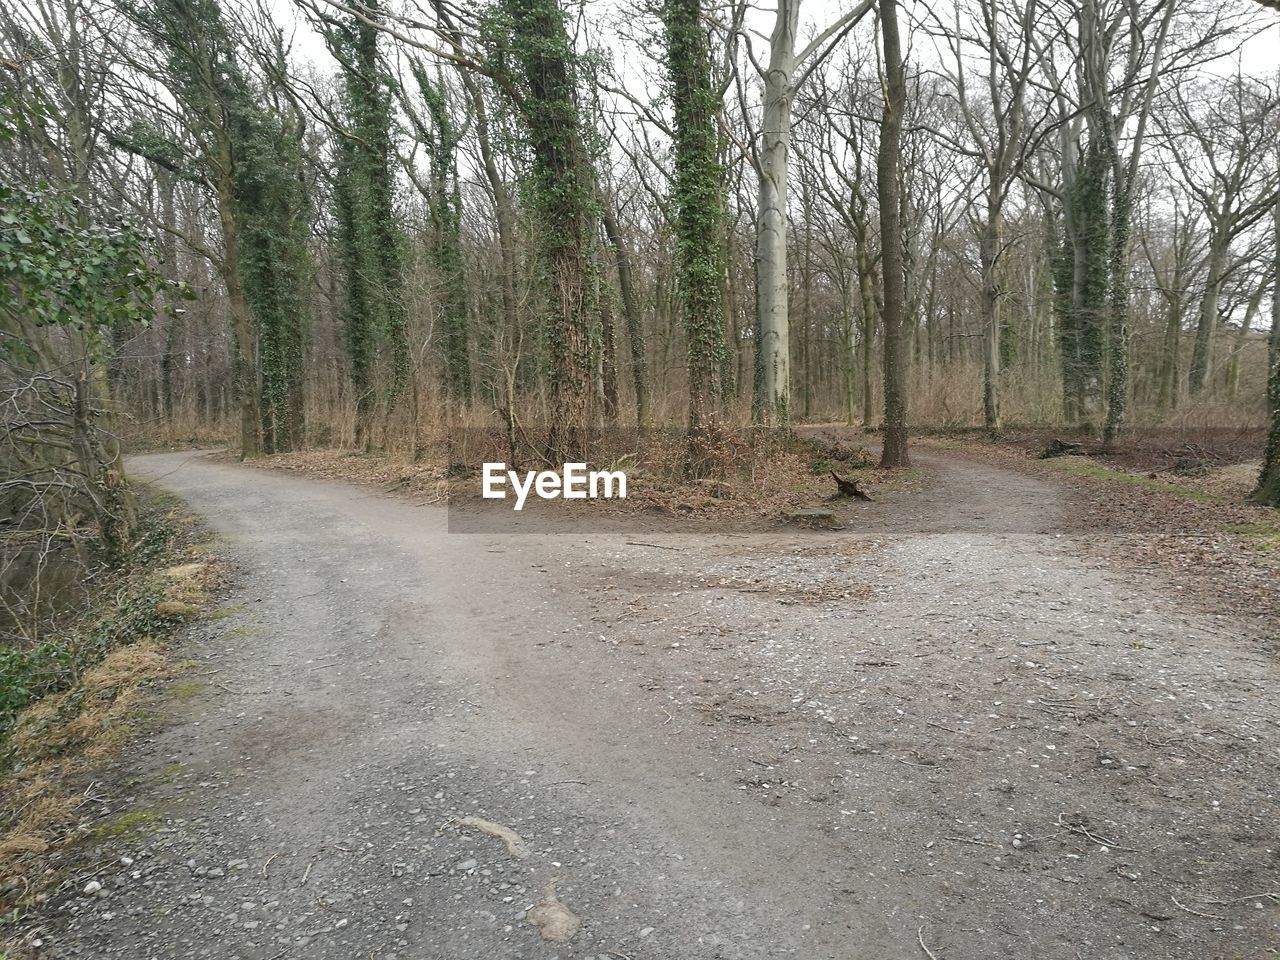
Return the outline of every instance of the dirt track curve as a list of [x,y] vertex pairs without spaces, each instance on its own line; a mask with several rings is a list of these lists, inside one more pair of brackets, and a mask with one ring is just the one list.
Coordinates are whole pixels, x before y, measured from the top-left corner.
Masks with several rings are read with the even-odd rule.
[[[390,960],[696,960],[794,957],[800,960],[1052,958],[1098,960],[1275,956],[1280,939],[1280,668],[1242,624],[1197,612],[1055,531],[1060,492],[1049,483],[955,458],[925,458],[939,492],[882,497],[855,532],[763,535],[447,535],[442,511],[350,487],[175,453],[137,458],[132,469],[181,495],[216,530],[239,573],[222,615],[193,625],[182,649],[203,689],[161,707],[173,722],[133,747],[104,789],[115,810],[158,815],[157,829],[92,851],[103,893],[85,897],[83,878],[70,880],[46,913],[48,957]],[[551,885],[582,926],[567,944],[545,941],[527,913]],[[528,855],[513,856],[501,840],[458,822],[476,816],[518,832]]]

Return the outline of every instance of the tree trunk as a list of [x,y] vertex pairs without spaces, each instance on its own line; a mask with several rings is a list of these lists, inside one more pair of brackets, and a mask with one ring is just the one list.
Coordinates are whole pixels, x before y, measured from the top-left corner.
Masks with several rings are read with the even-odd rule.
[[583,460],[592,422],[593,345],[589,331],[593,314],[590,250],[594,233],[594,195],[596,181],[582,137],[582,118],[577,100],[573,51],[558,0],[503,0],[502,6],[511,23],[516,58],[527,89],[520,102],[533,156],[533,176],[529,191],[543,237],[543,249],[550,288],[548,324],[552,363],[550,408],[552,416],[545,455],[552,463]]
[[[1001,333],[999,263],[1003,238],[1003,224],[1001,211],[993,206],[989,208],[980,241],[980,259],[982,272],[980,298],[984,331],[983,350],[983,389],[985,426],[988,431],[995,432],[1000,430],[999,387],[1001,355],[1000,337]],[[989,197],[996,195],[996,184],[990,187]]]
[[755,405],[761,425],[782,425],[788,421],[790,397],[790,356],[787,278],[786,213],[793,74],[795,66],[795,36],[798,24],[800,0],[778,0],[777,16],[771,39],[770,61],[764,78],[762,142],[758,168],[759,192],[757,231],[757,324],[760,336],[757,348],[761,353],[761,398]]
[[1253,320],[1260,307],[1262,298],[1266,290],[1265,278],[1259,278],[1259,282],[1247,305],[1245,315],[1236,334],[1235,341],[1231,353],[1227,378],[1228,398],[1234,402],[1238,394],[1241,356],[1246,347]]
[[1210,249],[1206,285],[1201,301],[1197,323],[1189,376],[1189,388],[1193,396],[1200,394],[1209,383],[1212,372],[1212,340],[1218,321],[1218,308],[1225,271],[1228,248],[1224,230],[1215,229]]
[[1163,411],[1176,408],[1178,399],[1180,341],[1185,302],[1180,285],[1181,279],[1179,275],[1177,288],[1171,293],[1166,310],[1166,318],[1159,371],[1158,408]]
[[724,180],[719,162],[716,123],[719,100],[711,81],[707,35],[703,27],[701,0],[666,0],[663,9],[675,121],[674,164],[676,254],[682,310],[688,348],[690,472],[701,475],[710,465],[710,451],[705,442],[714,431],[721,403],[721,361],[725,345],[720,283],[724,273],[722,237],[724,214]]
[[1106,416],[1103,434],[1104,445],[1114,441],[1124,425],[1128,403],[1130,334],[1129,299],[1129,242],[1132,200],[1132,185],[1120,180],[1121,174],[1117,173],[1114,191],[1114,200],[1111,220],[1112,232],[1110,241],[1108,307],[1109,369]]
[[884,333],[884,438],[881,466],[888,469],[910,466],[907,447],[907,420],[906,371],[902,330],[906,305],[903,241],[901,215],[900,143],[906,95],[896,0],[881,0],[881,22],[886,83],[884,112],[877,161],[877,185],[881,223],[884,302],[882,322]]
[[604,197],[602,204],[602,215],[606,236],[614,251],[618,282],[626,324],[633,383],[636,396],[638,426],[643,430],[649,423],[649,390],[645,360],[645,345],[641,314],[633,283],[630,255],[612,207],[612,198]]
[[865,237],[860,235],[856,240],[859,290],[861,299],[861,330],[859,345],[862,387],[862,410],[864,427],[872,427],[874,420],[874,408],[873,351],[877,310],[874,267]]
[[1258,488],[1254,495],[1254,500],[1274,506],[1280,506],[1280,201],[1274,208],[1275,257],[1272,298],[1272,326],[1269,341],[1269,372],[1267,398],[1270,416],[1270,429],[1259,478]]

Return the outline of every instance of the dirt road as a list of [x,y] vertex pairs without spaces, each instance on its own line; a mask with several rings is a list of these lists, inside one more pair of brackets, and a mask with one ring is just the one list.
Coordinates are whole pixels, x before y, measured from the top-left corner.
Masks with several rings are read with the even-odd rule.
[[[201,689],[162,706],[173,722],[129,751],[117,779],[103,787],[114,817],[149,829],[99,844],[90,857],[103,891],[86,897],[80,876],[52,903],[44,942],[51,957],[440,960],[594,957],[600,960],[987,958],[1255,958],[1275,955],[1280,939],[1279,668],[1241,624],[1198,613],[1056,532],[1056,487],[990,466],[933,457],[934,491],[877,500],[856,532],[761,536],[511,536],[448,536],[442,512],[355,488],[176,454],[138,458],[133,469],[182,495],[218,531],[240,574],[221,616],[194,625],[185,651]],[[582,927],[568,944],[545,942],[527,913],[551,884]],[[458,822],[476,816],[519,832],[528,855],[514,857],[501,840]]]

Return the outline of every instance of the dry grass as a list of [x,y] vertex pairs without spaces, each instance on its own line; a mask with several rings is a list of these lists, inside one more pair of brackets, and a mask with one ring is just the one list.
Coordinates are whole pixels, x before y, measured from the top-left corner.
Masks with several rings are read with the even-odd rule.
[[126,639],[80,673],[66,690],[41,698],[20,712],[7,738],[4,775],[0,782],[0,912],[20,911],[44,898],[43,891],[60,879],[56,867],[59,852],[89,834],[86,790],[95,768],[113,756],[151,714],[145,709],[157,683],[173,671],[164,640],[180,621],[139,616],[143,611],[119,603],[125,592],[138,596],[138,603],[159,607],[166,603],[198,604],[208,602],[225,569],[207,554],[202,543],[191,543],[188,523],[185,546],[176,541],[146,568],[132,571],[124,583],[116,583],[102,610],[85,615],[84,636],[97,635],[112,617],[130,617],[151,625],[148,634],[134,637],[125,629]]

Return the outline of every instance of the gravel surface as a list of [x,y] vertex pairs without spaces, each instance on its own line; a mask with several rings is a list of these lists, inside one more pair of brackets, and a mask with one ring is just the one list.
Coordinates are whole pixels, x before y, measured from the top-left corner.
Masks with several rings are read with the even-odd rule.
[[[1060,533],[1061,490],[1052,483],[980,463],[929,454],[926,487],[861,504],[849,531],[768,535],[594,535],[448,536],[443,512],[363,490],[174,453],[138,458],[132,468],[180,494],[220,533],[240,575],[220,614],[193,626],[185,648],[199,692],[163,704],[170,723],[130,749],[101,792],[142,830],[99,841],[48,907],[39,936],[53,957],[440,960],[594,957],[598,960],[736,960],[740,958],[1255,958],[1275,955],[1280,941],[1279,672],[1254,622],[1206,614],[1101,557],[1098,541]],[[515,849],[483,823],[519,833]]]

